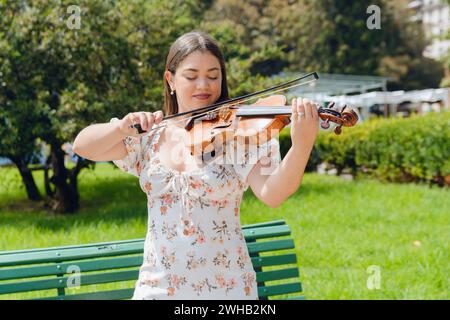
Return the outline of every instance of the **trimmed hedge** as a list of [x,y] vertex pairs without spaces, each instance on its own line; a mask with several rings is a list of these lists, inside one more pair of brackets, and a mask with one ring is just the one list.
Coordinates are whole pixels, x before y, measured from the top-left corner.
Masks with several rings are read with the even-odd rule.
[[[339,174],[344,170],[348,170],[354,175],[364,173],[386,181],[405,182],[425,182],[436,183],[442,186],[450,183],[450,112],[432,113],[421,116],[414,116],[407,118],[376,119],[363,122],[352,128],[344,128],[340,136],[335,135],[332,131],[320,131],[307,167],[308,171],[315,170],[318,164],[323,162],[332,167],[336,168]],[[287,152],[291,145],[288,127],[280,135],[280,147],[283,157]]]

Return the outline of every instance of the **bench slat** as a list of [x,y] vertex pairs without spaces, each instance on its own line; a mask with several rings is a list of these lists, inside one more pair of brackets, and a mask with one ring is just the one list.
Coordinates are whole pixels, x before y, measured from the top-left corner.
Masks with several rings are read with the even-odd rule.
[[139,243],[123,244],[117,244],[105,246],[96,246],[88,248],[73,249],[54,251],[50,255],[46,252],[27,253],[8,256],[9,257],[0,257],[0,266],[20,265],[51,262],[60,262],[65,261],[87,259],[92,258],[107,257],[119,255],[125,255],[141,253],[143,252],[143,242],[137,242]]
[[276,240],[266,241],[262,242],[248,243],[248,248],[249,254],[253,254],[263,252],[281,250],[288,249],[292,249],[295,247],[293,239],[284,239],[280,240]]
[[33,266],[0,270],[0,280],[7,280],[55,275],[68,274],[67,269],[72,266],[77,266],[81,272],[97,271],[141,266],[143,262],[143,257],[141,253],[139,256],[119,257],[108,259],[98,259],[86,261],[74,261],[42,266]]
[[259,282],[264,282],[269,281],[286,279],[291,278],[295,278],[299,276],[299,272],[297,268],[289,268],[287,269],[282,269],[267,271],[258,272],[256,278],[258,283]]
[[244,237],[246,241],[252,241],[265,238],[274,237],[287,236],[291,234],[291,231],[288,225],[282,225],[280,226],[274,226],[255,228],[253,229],[243,230]]
[[123,289],[117,290],[105,291],[90,293],[75,294],[62,296],[58,296],[42,298],[34,299],[32,300],[110,300],[131,299],[134,292],[134,287],[129,289]]
[[96,243],[83,244],[66,246],[60,246],[40,248],[15,250],[0,251],[0,261],[2,261],[3,256],[8,256],[12,254],[14,255],[19,254],[24,254],[44,252],[52,252],[72,249],[89,248],[101,246],[118,245],[123,245],[142,242],[144,240],[141,238],[137,239],[123,240],[104,242]]
[[249,224],[242,226],[242,229],[246,229],[263,227],[280,225],[284,225],[286,224],[285,220],[273,220],[275,221],[263,222],[264,223]]
[[[70,276],[66,277],[63,277],[52,279],[35,280],[31,281],[0,284],[0,294],[34,291],[61,288],[66,288],[68,280]],[[136,280],[138,277],[139,269],[133,270],[120,271],[105,273],[100,273],[84,275],[80,275],[80,283],[83,285],[87,285],[104,283],[108,283],[131,280]]]
[[273,256],[252,257],[251,259],[254,268],[261,267],[274,266],[286,264],[293,264],[297,263],[297,258],[295,253],[291,253],[289,254],[285,254]]
[[305,296],[296,296],[294,297],[290,297],[282,299],[284,300],[306,300]]
[[261,297],[266,297],[284,294],[302,292],[302,290],[301,283],[297,282],[292,283],[278,285],[274,285],[261,287],[258,287],[258,296]]

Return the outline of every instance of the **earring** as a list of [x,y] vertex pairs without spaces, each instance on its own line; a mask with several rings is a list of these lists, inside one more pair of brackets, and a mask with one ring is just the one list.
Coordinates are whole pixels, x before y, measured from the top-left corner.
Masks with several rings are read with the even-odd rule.
[[173,95],[174,95],[175,92],[172,88],[170,94]]

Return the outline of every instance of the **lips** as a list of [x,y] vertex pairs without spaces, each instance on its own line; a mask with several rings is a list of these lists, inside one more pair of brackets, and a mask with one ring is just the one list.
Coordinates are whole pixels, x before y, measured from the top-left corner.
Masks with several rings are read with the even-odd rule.
[[199,95],[194,95],[194,97],[200,100],[206,100],[210,98],[211,96],[211,94],[197,94]]

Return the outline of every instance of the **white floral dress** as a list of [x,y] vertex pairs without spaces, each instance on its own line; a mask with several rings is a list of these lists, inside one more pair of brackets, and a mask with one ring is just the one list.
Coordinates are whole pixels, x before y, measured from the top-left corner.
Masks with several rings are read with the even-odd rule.
[[256,162],[264,157],[277,167],[280,161],[280,157],[278,140],[273,139],[257,148],[256,152],[246,152],[245,156],[247,160],[238,164],[216,160],[197,170],[190,172],[179,172],[161,164],[158,154],[158,140],[163,127],[137,138],[127,136],[124,141],[128,154],[124,159],[113,161],[120,169],[138,177],[142,191],[147,194],[148,214],[148,227],[144,247],[144,258],[136,284],[133,299],[258,299],[256,277],[242,232],[239,213],[241,200],[244,192],[248,187],[247,177]]

